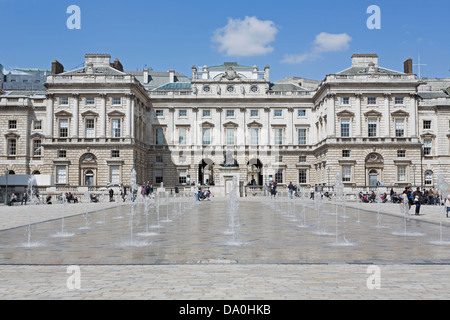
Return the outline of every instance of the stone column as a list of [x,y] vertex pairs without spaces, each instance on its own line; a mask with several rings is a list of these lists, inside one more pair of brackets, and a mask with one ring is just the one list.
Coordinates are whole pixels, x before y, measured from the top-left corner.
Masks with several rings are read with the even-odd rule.
[[131,98],[132,100],[131,94],[126,94],[126,98],[127,102],[125,113],[125,119],[126,123],[125,125],[126,129],[125,133],[125,137],[131,137]]
[[391,96],[389,93],[385,93],[384,96],[385,99],[384,104],[384,117],[385,135],[386,137],[390,137],[391,133],[390,126],[390,100]]
[[355,94],[356,102],[355,112],[356,128],[356,136],[361,138],[362,134],[361,113],[361,101],[362,95],[361,93],[357,93]]
[[335,95],[333,94],[328,94],[326,98],[327,100],[327,136],[330,137],[336,136],[336,122],[335,101]]
[[411,93],[410,96],[410,116],[411,114],[410,121],[410,136],[413,137],[417,137],[417,102],[416,98],[417,94],[415,93]]
[[72,136],[73,138],[77,138],[79,134],[79,94],[72,94],[73,100],[74,100],[73,115],[72,132]]
[[106,138],[106,103],[107,95],[103,93],[101,95],[100,93],[101,103],[99,120],[100,134],[100,138]]
[[47,99],[46,118],[47,122],[47,129],[46,133],[49,138],[53,137],[53,131],[54,111],[54,95],[52,94],[48,94],[46,95]]
[[134,139],[135,137],[135,108],[136,104],[134,94],[131,98],[131,111],[130,115],[131,131],[131,138]]

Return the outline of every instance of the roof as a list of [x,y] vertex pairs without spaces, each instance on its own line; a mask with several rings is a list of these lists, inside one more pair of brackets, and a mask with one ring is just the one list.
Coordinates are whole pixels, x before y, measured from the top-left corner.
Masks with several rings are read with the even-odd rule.
[[[155,89],[170,83],[170,77],[169,72],[153,71],[149,71],[148,75],[147,83],[144,83],[144,76],[142,71],[126,71],[126,73],[133,75],[146,89],[151,90]],[[174,83],[190,83],[190,78],[175,71],[174,76]]]
[[[110,75],[125,75],[126,73],[120,71],[112,67],[106,67],[103,66],[99,67],[94,67],[93,70],[94,75],[95,74]],[[87,73],[87,71],[88,67],[84,67],[76,69],[67,71],[59,74],[60,75],[68,75],[66,76],[73,75],[83,75]]]
[[176,82],[174,83],[168,83],[155,89],[156,90],[160,91],[161,90],[168,90],[172,91],[177,90],[190,90],[191,88],[191,83],[189,82]]
[[430,91],[428,92],[418,92],[419,96],[423,99],[429,99],[446,98],[450,98],[450,95],[443,91]]
[[[353,66],[337,73],[335,74],[340,75],[350,75],[365,74],[369,73],[369,66],[365,67],[357,67]],[[389,74],[394,75],[401,75],[405,73],[401,72],[400,72],[380,67],[374,67],[375,73]]]
[[225,63],[221,65],[208,67],[208,70],[226,70],[230,67],[231,67],[236,71],[249,71],[253,70],[253,67],[239,65],[235,62],[225,62]]
[[290,83],[271,83],[270,86],[270,90],[273,91],[308,91],[308,90],[300,86]]

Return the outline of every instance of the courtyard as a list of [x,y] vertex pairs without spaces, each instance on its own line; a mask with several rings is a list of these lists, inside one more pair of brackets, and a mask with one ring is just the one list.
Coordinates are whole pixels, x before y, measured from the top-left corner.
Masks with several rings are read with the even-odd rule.
[[[1,207],[0,230],[0,299],[159,299],[182,300],[215,299],[267,299],[280,300],[315,299],[448,299],[450,282],[450,229],[441,206],[423,206],[420,216],[408,215],[405,219],[398,204],[337,203],[327,200],[318,200],[256,197],[242,198],[232,201],[225,197],[215,197],[208,201],[195,202],[193,197],[176,197],[165,194],[159,200],[89,203]],[[69,286],[73,266],[79,270],[80,282],[75,288]],[[368,283],[374,266],[379,268],[379,283],[375,288]]]

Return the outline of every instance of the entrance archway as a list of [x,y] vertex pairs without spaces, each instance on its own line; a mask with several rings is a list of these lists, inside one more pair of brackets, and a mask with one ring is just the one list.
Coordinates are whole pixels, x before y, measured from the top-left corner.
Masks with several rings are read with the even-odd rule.
[[262,162],[258,159],[256,158],[252,158],[254,159],[249,160],[247,164],[247,182],[251,185],[255,185],[262,186],[263,184],[263,166]]
[[214,179],[214,163],[211,159],[205,158],[207,159],[201,159],[203,160],[199,163],[198,170],[198,182],[202,185],[213,185],[215,184]]

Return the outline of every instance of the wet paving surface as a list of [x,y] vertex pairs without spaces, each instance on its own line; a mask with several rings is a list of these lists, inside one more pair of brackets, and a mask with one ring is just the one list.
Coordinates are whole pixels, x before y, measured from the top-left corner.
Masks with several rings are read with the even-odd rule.
[[[450,244],[437,245],[441,230],[439,224],[410,220],[386,214],[341,207],[326,203],[317,208],[317,203],[297,199],[292,201],[274,200],[263,198],[259,201],[240,200],[235,216],[235,224],[230,226],[229,200],[216,198],[211,201],[196,203],[189,198],[185,203],[171,200],[168,206],[163,202],[160,206],[158,215],[154,203],[148,204],[148,211],[143,203],[124,205],[91,214],[85,214],[34,224],[0,231],[0,264],[58,265],[63,264],[128,264],[195,264],[199,263],[262,264],[409,264],[450,264]],[[450,240],[450,227],[442,227],[443,240]]]

